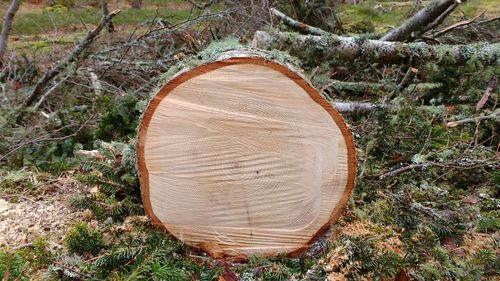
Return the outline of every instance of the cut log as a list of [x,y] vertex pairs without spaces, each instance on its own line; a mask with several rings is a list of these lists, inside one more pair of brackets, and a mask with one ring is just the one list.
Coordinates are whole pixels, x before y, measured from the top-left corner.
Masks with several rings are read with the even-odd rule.
[[224,59],[206,63],[177,75],[161,87],[145,110],[139,129],[137,148],[137,160],[143,200],[146,212],[155,224],[192,247],[203,249],[215,257],[269,256],[281,254],[297,255],[302,253],[329,228],[339,215],[346,203],[354,185],[355,169],[354,145],[349,131],[341,117],[305,79],[285,65],[260,57],[250,52],[242,51],[235,55],[221,55]]

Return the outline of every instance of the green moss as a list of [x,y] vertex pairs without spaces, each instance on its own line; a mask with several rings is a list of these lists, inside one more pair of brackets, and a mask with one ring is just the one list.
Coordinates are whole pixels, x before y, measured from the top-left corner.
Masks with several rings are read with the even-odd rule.
[[218,59],[221,54],[226,51],[235,50],[242,48],[243,46],[237,38],[230,37],[223,40],[213,42],[206,47],[199,55],[202,63],[209,62],[213,61]]
[[365,19],[361,20],[359,20],[351,23],[346,26],[347,31],[353,33],[361,34],[368,33],[374,33],[375,31],[375,26],[373,22],[369,20]]

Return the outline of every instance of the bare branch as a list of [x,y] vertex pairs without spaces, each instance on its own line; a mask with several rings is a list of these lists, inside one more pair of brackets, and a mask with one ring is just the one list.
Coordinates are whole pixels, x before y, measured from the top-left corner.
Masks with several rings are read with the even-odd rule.
[[492,119],[495,120],[500,121],[500,111],[497,111],[490,115],[488,115],[475,117],[469,118],[464,119],[456,121],[448,122],[446,125],[447,128],[453,128],[466,123],[473,122],[479,122],[479,121]]
[[433,37],[436,38],[457,28],[460,27],[464,26],[469,25],[474,22],[486,12],[484,11],[483,11],[472,19],[459,22],[452,25],[443,29],[443,30],[436,32]]
[[286,25],[295,29],[296,30],[309,34],[316,35],[327,35],[332,34],[319,28],[314,27],[301,22],[297,21],[274,8],[269,9],[274,16],[275,16]]
[[[100,0],[101,11],[102,11],[103,16],[105,16],[109,15],[108,4],[107,0]],[[115,31],[115,28],[113,23],[111,19],[110,20],[106,22],[106,28],[109,33],[111,33]]]
[[109,21],[121,11],[119,10],[115,10],[102,18],[101,22],[91,31],[87,35],[73,51],[66,57],[61,61],[52,69],[47,72],[39,79],[34,87],[31,92],[29,96],[23,104],[25,107],[30,106],[43,94],[43,90],[48,83],[71,63],[77,60],[80,56],[95,40],[99,34]]
[[457,161],[444,163],[438,162],[432,162],[420,163],[412,164],[383,173],[375,176],[381,179],[388,177],[397,175],[404,172],[416,169],[425,169],[431,167],[451,168],[460,169],[472,169],[492,165],[498,165],[497,161],[491,162],[484,160],[486,161],[480,161],[468,163],[462,163]]
[[18,9],[20,4],[20,0],[12,0],[9,6],[4,15],[2,29],[0,35],[0,68],[3,67],[3,57],[7,48],[7,45],[9,33],[12,27],[12,23],[15,15]]

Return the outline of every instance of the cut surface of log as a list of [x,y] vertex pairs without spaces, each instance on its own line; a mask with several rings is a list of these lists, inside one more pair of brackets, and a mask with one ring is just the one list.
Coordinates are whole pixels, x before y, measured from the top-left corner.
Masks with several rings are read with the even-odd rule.
[[339,114],[300,76],[283,65],[258,57],[234,57],[202,65],[176,76],[161,88],[147,107],[140,125],[137,152],[142,195],[146,212],[157,226],[164,228],[172,235],[193,247],[202,249],[216,257],[228,257],[258,255],[299,254],[308,248],[337,218],[352,191],[355,172],[354,147],[349,131]]

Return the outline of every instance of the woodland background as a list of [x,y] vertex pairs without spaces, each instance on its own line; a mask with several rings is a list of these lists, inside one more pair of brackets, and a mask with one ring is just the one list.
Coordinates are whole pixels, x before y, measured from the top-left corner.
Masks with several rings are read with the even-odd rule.
[[[15,1],[1,1],[0,9],[4,16],[0,38],[1,69],[0,86],[0,280],[371,280],[499,280],[500,266],[499,88],[497,84],[500,74],[500,6],[497,0],[445,1],[391,1],[355,0],[349,1],[241,0],[200,1],[122,0],[99,1],[67,0],[25,0],[15,10]],[[253,45],[272,50],[277,57],[288,51],[323,96],[342,113],[354,137],[357,157],[357,178],[354,192],[343,214],[324,241],[316,245],[302,258],[277,257],[272,259],[252,258],[246,261],[223,261],[192,250],[152,228],[142,208],[135,164],[134,140],[141,112],[159,84],[194,60],[203,62],[212,52],[251,44],[257,31]],[[446,7],[429,21],[405,30],[387,53],[385,48],[373,48],[389,32],[423,9],[438,4]]]

